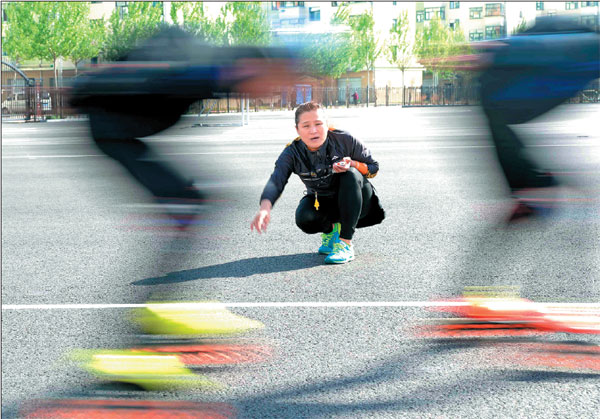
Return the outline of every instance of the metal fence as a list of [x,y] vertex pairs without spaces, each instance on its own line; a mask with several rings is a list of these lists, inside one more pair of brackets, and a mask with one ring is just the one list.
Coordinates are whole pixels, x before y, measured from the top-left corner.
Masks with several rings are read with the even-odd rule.
[[[248,110],[252,112],[275,110],[292,110],[299,104],[309,100],[320,102],[327,107],[357,107],[396,106],[413,107],[479,105],[479,88],[475,85],[460,87],[448,85],[439,87],[373,88],[350,89],[342,88],[302,88],[305,90],[282,89],[264,97],[250,99]],[[32,121],[69,117],[79,117],[73,109],[69,108],[67,92],[56,88],[42,87],[34,80],[30,79],[31,85],[2,84],[2,118]],[[195,102],[188,110],[187,114],[241,113],[243,101],[240,96],[232,94],[226,97]],[[594,87],[580,92],[566,103],[600,103],[600,88]]]
[[[395,87],[360,89],[332,88],[309,88],[294,94],[289,88],[277,91],[268,96],[250,99],[250,111],[273,110],[292,110],[299,104],[309,100],[313,100],[321,103],[328,107],[353,107],[398,106],[411,107],[480,105],[479,87],[474,84],[467,86],[457,86],[449,85],[433,87],[415,87],[395,88]],[[233,97],[207,101],[191,106],[189,113],[197,113],[203,108],[205,113],[216,113],[241,112],[241,102],[239,98]],[[568,100],[567,103],[600,103],[600,88],[595,87],[581,91],[574,97]]]
[[35,80],[30,79],[31,84],[27,86],[2,85],[1,105],[2,119],[33,121],[37,121],[55,118],[62,118],[66,116],[74,114],[73,110],[68,107],[66,98],[64,92],[57,88],[41,87]]

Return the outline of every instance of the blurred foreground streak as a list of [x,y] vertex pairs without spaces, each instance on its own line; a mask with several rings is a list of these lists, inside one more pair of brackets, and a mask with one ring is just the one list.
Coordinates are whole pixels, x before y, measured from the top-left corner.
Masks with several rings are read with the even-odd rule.
[[[440,69],[469,70],[479,72],[481,104],[486,115],[499,162],[508,185],[515,205],[509,218],[510,222],[535,216],[549,216],[557,205],[569,202],[556,196],[559,184],[554,173],[539,167],[526,153],[526,145],[509,126],[526,123],[550,111],[574,96],[595,80],[600,79],[600,34],[587,27],[581,25],[570,16],[548,16],[539,18],[523,32],[504,39],[470,44],[477,53],[457,56],[425,62]],[[581,199],[571,197],[569,201],[580,203]]]
[[[481,103],[487,119],[499,163],[510,190],[512,210],[500,227],[487,229],[484,236],[475,241],[449,294],[454,295],[470,283],[476,285],[466,288],[462,297],[439,301],[442,318],[430,319],[427,325],[418,328],[416,335],[441,345],[485,346],[494,349],[493,363],[514,368],[547,369],[573,373],[600,374],[600,303],[537,303],[520,297],[512,287],[501,286],[499,281],[510,284],[521,281],[518,277],[503,278],[491,268],[473,273],[470,267],[493,266],[492,258],[499,258],[508,266],[521,266],[509,255],[519,246],[518,227],[513,228],[517,221],[548,220],[561,210],[574,205],[589,206],[596,223],[600,215],[597,210],[598,198],[591,199],[579,196],[561,197],[559,191],[562,166],[553,171],[543,170],[526,152],[526,143],[521,140],[510,126],[529,122],[562,104],[600,76],[600,35],[565,16],[540,18],[524,32],[505,39],[471,44],[478,54],[456,56],[442,60],[429,60],[438,67],[480,72]],[[588,278],[590,287],[596,286],[595,278]],[[557,295],[559,301],[564,301],[566,295]],[[590,295],[594,295],[592,288],[587,290]],[[522,235],[532,234],[524,229]],[[580,270],[586,275],[585,265]]]
[[[92,137],[99,149],[122,165],[137,182],[152,195],[154,202],[144,206],[151,209],[153,241],[164,238],[166,228],[171,245],[152,265],[153,270],[177,270],[191,248],[194,236],[205,224],[201,218],[214,200],[195,186],[195,181],[185,176],[178,167],[154,150],[142,138],[170,128],[195,101],[233,93],[254,96],[270,93],[270,88],[293,84],[297,75],[298,62],[285,49],[248,47],[215,47],[203,44],[179,29],[169,28],[143,43],[116,62],[101,65],[78,78],[70,93],[72,105],[89,114]],[[79,350],[71,358],[95,377],[102,391],[74,389],[72,394],[48,400],[25,403],[20,410],[20,416],[30,418],[173,418],[177,417],[228,418],[236,415],[235,409],[228,404],[146,400],[147,391],[173,391],[190,390],[202,394],[225,386],[205,376],[206,369],[266,360],[271,354],[270,347],[245,339],[240,343],[237,336],[264,327],[261,323],[232,313],[217,302],[205,303],[181,303],[175,284],[165,282],[139,294],[138,301],[148,302],[146,308],[137,311],[132,319],[143,332],[117,349]]]
[[177,401],[143,400],[61,399],[63,400],[50,400],[33,402],[23,411],[24,417],[32,419],[55,418],[75,419],[79,418],[84,419],[137,418],[154,419],[196,418],[219,419],[224,419],[235,417],[235,409],[225,403],[204,403]]
[[514,287],[486,287],[466,287],[463,297],[436,301],[431,309],[441,314],[438,318],[429,318],[414,329],[414,337],[423,340],[433,347],[449,350],[460,349],[468,355],[472,353],[473,366],[483,370],[491,368],[512,371],[526,380],[560,376],[564,378],[588,377],[593,378],[600,377],[600,303],[538,303],[516,296]]
[[183,228],[190,223],[189,211],[184,218],[178,214],[177,205],[199,204],[205,196],[194,188],[192,180],[186,178],[154,152],[141,138],[155,134],[174,125],[193,102],[203,99],[216,98],[232,93],[256,96],[270,93],[272,88],[294,83],[298,75],[299,62],[285,49],[250,47],[216,47],[205,44],[179,29],[169,28],[150,39],[116,62],[99,65],[97,69],[79,77],[70,92],[72,105],[89,114],[92,136],[100,150],[123,165],[137,181],[153,195],[160,204],[168,204],[165,211]]

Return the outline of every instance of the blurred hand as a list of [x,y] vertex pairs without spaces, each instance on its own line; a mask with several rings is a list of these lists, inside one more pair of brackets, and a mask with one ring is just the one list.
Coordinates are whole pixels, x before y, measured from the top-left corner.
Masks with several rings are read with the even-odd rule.
[[270,215],[272,206],[271,202],[267,200],[263,200],[261,203],[261,206],[259,210],[251,223],[251,231],[256,230],[260,235],[262,232],[266,232],[268,225],[270,221]]

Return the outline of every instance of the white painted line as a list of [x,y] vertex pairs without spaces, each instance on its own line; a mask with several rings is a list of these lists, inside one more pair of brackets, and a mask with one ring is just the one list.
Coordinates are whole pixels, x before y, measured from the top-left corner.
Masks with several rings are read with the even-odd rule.
[[[228,303],[210,302],[161,304],[164,305],[176,305],[181,307],[226,308],[353,308],[376,307],[392,308],[399,307],[455,307],[468,305],[464,302],[413,301],[369,302],[334,302],[238,302]],[[2,310],[53,310],[76,309],[104,309],[127,308],[144,308],[154,304],[28,304],[20,305],[2,305]],[[548,306],[564,308],[600,309],[600,303],[539,303]]]
[[[377,151],[412,150],[424,150],[449,149],[481,149],[494,148],[494,145],[459,145],[437,146],[429,146],[425,144],[421,145],[404,145],[399,144],[392,146],[382,146],[384,147],[370,146],[371,150]],[[240,157],[247,155],[263,155],[268,153],[272,153],[276,154],[281,152],[282,148],[278,147],[277,149],[271,150],[251,151],[240,150],[232,151],[200,152],[163,153],[163,155],[172,156],[209,155],[237,155]],[[98,153],[97,155],[46,155],[6,156],[2,156],[2,159],[33,159],[56,158],[77,158],[100,157],[107,157]],[[599,147],[599,145],[589,144],[573,143],[571,144],[544,144],[532,145],[526,146],[531,148],[554,147]]]
[[[398,302],[262,302],[230,303],[207,302],[191,303],[174,303],[171,305],[178,305],[184,307],[193,307],[216,308],[224,307],[233,308],[291,308],[295,307],[306,308],[325,308],[368,307],[424,307],[447,306],[461,306],[466,304],[461,302],[444,303],[438,302],[400,301]],[[65,309],[99,309],[122,308],[143,308],[153,304],[30,304],[28,305],[2,305],[2,310],[42,310]]]
[[30,159],[51,158],[76,158],[99,157],[107,157],[104,155],[96,154],[98,155],[38,155],[16,156],[2,156],[2,159]]

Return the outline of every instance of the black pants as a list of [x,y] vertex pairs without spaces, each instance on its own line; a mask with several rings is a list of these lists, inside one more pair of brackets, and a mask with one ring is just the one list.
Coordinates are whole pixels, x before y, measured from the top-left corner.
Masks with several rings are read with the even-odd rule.
[[[202,199],[202,195],[193,187],[193,181],[184,177],[170,164],[157,154],[144,142],[136,138],[137,134],[144,136],[172,125],[179,118],[172,115],[170,117],[155,121],[153,126],[149,127],[145,116],[130,115],[104,111],[100,109],[94,109],[90,114],[90,125],[93,138],[97,146],[103,153],[119,162],[134,178],[156,198],[171,198],[193,200]],[[142,132],[145,128],[149,132]]]
[[354,167],[346,172],[333,175],[338,178],[334,181],[338,192],[331,196],[317,196],[320,205],[318,210],[314,207],[315,195],[308,195],[302,198],[296,210],[296,223],[301,230],[308,234],[323,233],[331,232],[333,223],[340,222],[341,226],[340,238],[352,240],[359,219],[367,215],[370,208],[373,191],[372,185]]
[[512,129],[505,123],[496,121],[492,112],[488,112],[489,124],[495,146],[498,159],[509,186],[512,191],[526,188],[535,188],[555,186],[557,182],[552,176],[544,175],[534,162],[524,155],[525,148],[523,144]]
[[193,181],[184,177],[160,156],[153,152],[143,141],[136,139],[105,140],[96,138],[95,141],[98,148],[108,156],[116,160],[145,188],[157,199],[166,198],[190,199],[195,200],[202,199],[202,195],[193,187]]

